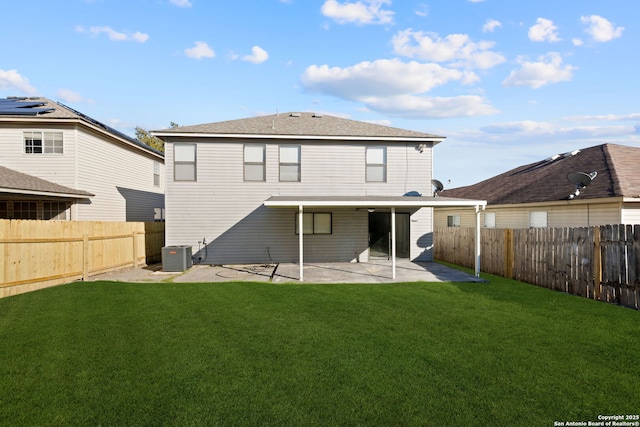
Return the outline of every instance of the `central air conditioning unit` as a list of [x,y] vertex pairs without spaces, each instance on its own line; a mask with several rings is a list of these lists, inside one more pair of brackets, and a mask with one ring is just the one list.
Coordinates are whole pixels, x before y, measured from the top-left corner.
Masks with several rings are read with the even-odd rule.
[[193,266],[192,253],[192,247],[188,245],[182,245],[178,246],[168,246],[162,248],[162,265],[163,271],[172,272],[181,272],[185,271]]

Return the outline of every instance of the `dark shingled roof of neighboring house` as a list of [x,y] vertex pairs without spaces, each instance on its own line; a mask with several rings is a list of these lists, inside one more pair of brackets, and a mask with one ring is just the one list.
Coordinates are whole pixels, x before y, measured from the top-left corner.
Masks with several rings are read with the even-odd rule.
[[445,137],[371,123],[346,119],[328,115],[305,112],[297,113],[292,112],[263,116],[189,126],[182,126],[152,132],[161,136],[173,134],[195,133],[217,135],[236,135],[287,136],[316,137],[365,138],[369,139],[384,138],[431,140],[437,143],[444,139]]
[[568,181],[567,175],[574,172],[592,173],[597,172],[596,176],[587,187],[583,188],[575,200],[615,197],[640,197],[640,148],[613,144],[604,144],[579,150],[576,154],[568,153],[516,168],[473,185],[441,191],[441,195],[447,197],[473,198],[487,200],[489,205],[512,204],[568,200],[570,195],[576,190],[576,186]]
[[95,196],[88,192],[74,189],[64,186],[36,177],[1,166],[0,167],[0,194],[5,189],[17,190],[25,192],[33,191],[38,192],[49,193],[54,196],[67,195],[74,196],[78,198],[85,198]]

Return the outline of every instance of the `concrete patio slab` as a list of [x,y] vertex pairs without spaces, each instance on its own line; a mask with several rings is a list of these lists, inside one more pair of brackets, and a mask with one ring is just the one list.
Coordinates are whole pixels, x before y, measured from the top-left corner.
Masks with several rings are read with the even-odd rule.
[[[484,280],[452,268],[433,262],[413,262],[404,259],[396,260],[396,278],[392,279],[392,270],[391,261],[384,259],[373,259],[365,263],[304,263],[304,283],[384,283],[421,281],[428,282],[484,282]],[[209,282],[250,281],[281,283],[299,283],[299,265],[295,263],[273,264],[227,265],[218,266],[196,265],[184,272],[164,272],[160,263],[146,267],[103,274],[91,277],[91,281],[104,280],[135,282],[172,282],[176,283]]]

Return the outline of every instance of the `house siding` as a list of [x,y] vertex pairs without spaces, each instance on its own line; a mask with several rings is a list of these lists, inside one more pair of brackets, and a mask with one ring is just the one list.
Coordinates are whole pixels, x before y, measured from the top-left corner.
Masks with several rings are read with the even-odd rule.
[[[529,228],[529,214],[533,211],[547,211],[547,227],[584,227],[597,225],[614,224],[620,223],[620,203],[610,202],[608,203],[596,203],[576,204],[568,206],[556,205],[528,205],[506,208],[495,208],[488,205],[485,212],[496,212],[496,227],[501,229],[508,228],[514,229]],[[475,215],[472,211],[460,209],[443,208],[436,210],[434,223],[435,227],[447,227],[447,215],[460,215],[461,227],[475,227]],[[484,212],[481,215],[481,226],[484,226]]]
[[[197,143],[197,182],[173,181],[173,140],[166,143],[167,184],[166,219],[166,245],[191,245],[197,261],[201,256],[203,263],[215,264],[277,262],[290,262],[298,260],[298,237],[295,233],[295,215],[298,209],[266,208],[262,203],[272,195],[293,196],[353,196],[376,195],[400,196],[410,191],[429,194],[431,175],[431,148],[419,153],[413,144],[397,143],[331,142],[286,140],[281,143],[273,140],[191,140],[184,138],[179,143]],[[345,261],[366,260],[368,256],[368,214],[366,209],[329,208],[304,210],[307,212],[332,212],[332,235],[305,235],[305,261]],[[431,234],[431,209],[422,209],[412,215],[411,230],[411,255],[427,261],[431,255],[428,238]],[[263,143],[266,149],[265,182],[245,182],[243,171],[243,148],[245,143]],[[279,182],[279,145],[301,145],[301,182]],[[367,145],[387,146],[387,183],[370,183],[365,180],[365,151]],[[202,243],[203,238],[207,243],[206,251]]]
[[[74,188],[74,164],[76,146],[75,139],[75,128],[71,125],[64,126],[49,124],[27,123],[21,126],[15,125],[4,125],[0,127],[0,149],[2,153],[0,164],[8,168],[31,175],[62,185]],[[53,132],[63,132],[63,154],[26,154],[24,148],[24,131]]]
[[92,132],[78,131],[78,140],[77,187],[95,194],[88,204],[78,204],[78,220],[126,221],[154,221],[154,207],[164,207],[164,168],[160,167],[160,186],[154,186],[153,178],[155,157],[134,152],[135,149],[107,141]]

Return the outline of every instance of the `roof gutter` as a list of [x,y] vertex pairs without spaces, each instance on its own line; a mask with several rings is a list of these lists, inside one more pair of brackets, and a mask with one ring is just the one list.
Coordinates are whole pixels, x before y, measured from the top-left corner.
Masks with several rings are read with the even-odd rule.
[[89,193],[85,194],[69,193],[62,193],[42,191],[30,190],[25,190],[9,188],[0,187],[0,193],[6,193],[26,195],[42,196],[57,197],[64,198],[85,199],[94,197],[95,195]]

